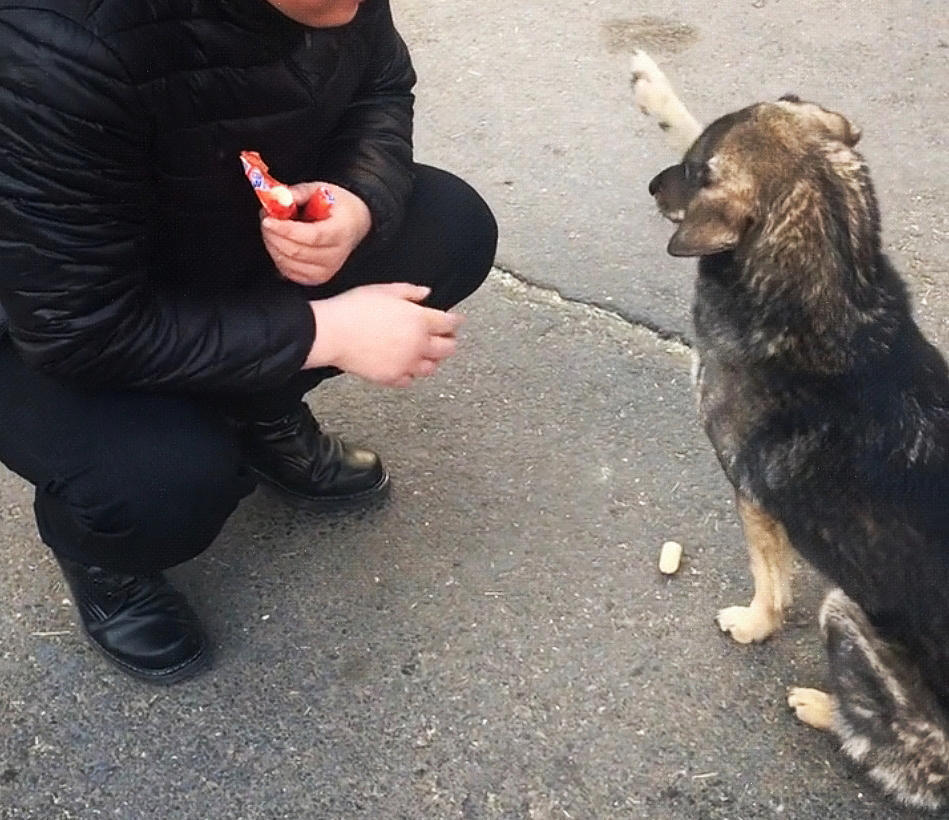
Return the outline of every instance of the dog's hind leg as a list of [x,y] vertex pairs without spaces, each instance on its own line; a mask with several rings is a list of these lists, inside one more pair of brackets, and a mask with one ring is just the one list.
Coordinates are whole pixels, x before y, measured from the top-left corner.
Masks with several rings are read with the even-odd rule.
[[728,632],[739,643],[762,642],[781,627],[784,612],[791,602],[791,580],[793,568],[793,551],[784,526],[758,506],[740,495],[736,495],[737,504],[749,553],[754,592],[752,600],[748,606],[732,606],[719,611],[717,621],[722,631]]
[[[919,675],[909,655],[881,640],[861,608],[837,588],[828,594],[821,608],[820,621],[827,648],[832,694],[817,693],[826,698],[816,711],[826,708],[826,725],[841,741],[843,751],[866,771],[871,780],[906,805],[933,810],[945,807],[949,801],[949,724],[943,708]],[[813,726],[810,708],[816,701],[810,694],[818,690],[791,689],[787,700],[802,719]]]
[[642,51],[636,51],[631,60],[631,82],[635,103],[642,112],[655,118],[673,146],[678,152],[683,153],[688,149],[703,130],[698,121],[693,117],[679,98],[665,75],[649,55]]
[[835,715],[838,705],[835,696],[820,690],[803,687],[791,687],[788,692],[787,702],[790,707],[794,709],[796,717],[804,723],[818,730],[828,731],[833,728]]

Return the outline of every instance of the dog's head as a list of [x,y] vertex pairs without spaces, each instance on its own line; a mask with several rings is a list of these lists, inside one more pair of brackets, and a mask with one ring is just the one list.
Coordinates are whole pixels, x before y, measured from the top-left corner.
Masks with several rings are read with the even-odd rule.
[[840,160],[850,164],[860,160],[850,150],[859,140],[861,132],[842,115],[788,94],[775,103],[759,103],[723,117],[708,126],[686,153],[681,163],[665,169],[650,182],[649,189],[663,215],[679,225],[668,244],[668,252],[675,256],[704,256],[736,249],[755,227],[760,225],[779,200],[786,199],[789,189],[799,183],[804,175],[802,169],[809,159],[819,154],[826,158],[836,151]]

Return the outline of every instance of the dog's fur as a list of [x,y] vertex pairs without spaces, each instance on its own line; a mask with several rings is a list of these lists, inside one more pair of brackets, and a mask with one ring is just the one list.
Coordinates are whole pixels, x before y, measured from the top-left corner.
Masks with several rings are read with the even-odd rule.
[[718,624],[740,642],[762,641],[779,628],[790,597],[791,546],[839,587],[828,595],[819,614],[829,660],[830,695],[813,689],[791,689],[789,703],[804,722],[837,733],[848,756],[866,768],[870,777],[904,804],[935,809],[949,801],[949,371],[939,352],[924,339],[912,317],[905,286],[881,250],[878,208],[866,165],[854,148],[861,134],[844,116],[790,96],[728,114],[701,131],[652,60],[640,53],[633,61],[633,83],[637,104],[665,124],[676,145],[690,144],[681,162],[657,174],[649,186],[662,213],[678,225],[667,247],[670,255],[699,257],[694,310],[698,403],[702,422],[735,493],[750,554],[755,591],[750,606],[723,609]]

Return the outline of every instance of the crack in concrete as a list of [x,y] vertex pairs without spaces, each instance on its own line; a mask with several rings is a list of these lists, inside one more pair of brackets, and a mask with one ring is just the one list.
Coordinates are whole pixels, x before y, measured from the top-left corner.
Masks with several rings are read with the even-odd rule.
[[581,309],[596,319],[621,324],[625,329],[649,334],[658,342],[663,342],[670,348],[670,352],[689,352],[692,347],[692,341],[679,332],[671,331],[645,319],[631,317],[619,311],[593,302],[567,297],[555,288],[539,285],[514,272],[495,265],[491,272],[491,279],[497,282],[508,290],[518,292],[537,302],[557,307],[568,307]]

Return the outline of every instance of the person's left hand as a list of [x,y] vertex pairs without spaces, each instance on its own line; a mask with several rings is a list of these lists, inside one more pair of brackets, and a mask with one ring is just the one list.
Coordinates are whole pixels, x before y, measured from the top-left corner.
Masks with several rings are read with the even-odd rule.
[[320,285],[330,280],[338,271],[355,248],[368,233],[371,226],[371,213],[363,200],[344,188],[328,183],[310,182],[289,186],[298,207],[302,209],[313,193],[321,186],[328,188],[335,198],[330,217],[317,222],[305,222],[294,220],[281,220],[263,215],[261,226],[263,242],[281,275],[290,280],[303,285]]

